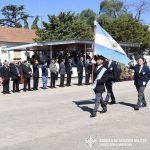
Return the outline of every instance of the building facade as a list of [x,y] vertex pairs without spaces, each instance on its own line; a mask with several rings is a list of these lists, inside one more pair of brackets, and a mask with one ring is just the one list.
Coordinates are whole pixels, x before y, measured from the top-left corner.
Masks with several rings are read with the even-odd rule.
[[0,58],[1,62],[5,62],[3,61],[7,60],[11,61],[16,60],[25,60],[28,55],[32,55],[33,54],[32,50],[31,52],[19,50],[9,51],[4,50],[2,49],[12,47],[16,46],[20,46],[21,45],[33,43],[35,38],[37,38],[36,34],[35,32],[37,31],[33,30],[18,28],[1,27],[0,28]]

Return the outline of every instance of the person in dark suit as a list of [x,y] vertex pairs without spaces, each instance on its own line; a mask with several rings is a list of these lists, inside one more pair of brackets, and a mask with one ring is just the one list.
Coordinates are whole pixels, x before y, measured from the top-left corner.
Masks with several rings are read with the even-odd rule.
[[97,56],[96,60],[97,64],[97,67],[95,67],[94,71],[93,75],[94,73],[94,82],[92,88],[94,90],[96,97],[95,102],[95,106],[93,111],[90,116],[91,117],[96,117],[96,116],[97,113],[100,103],[103,110],[100,112],[103,113],[107,112],[107,106],[104,101],[102,95],[105,91],[105,87],[104,85],[106,81],[107,83],[108,77],[106,71],[108,70],[103,66],[104,58],[103,56]]
[[38,60],[35,60],[33,66],[33,90],[38,90],[39,76],[39,65]]
[[91,75],[92,67],[90,63],[89,59],[86,60],[85,69],[85,85],[89,85],[90,75]]
[[43,62],[42,69],[42,77],[43,89],[47,89],[48,77],[48,72],[47,63],[45,62]]
[[65,60],[61,60],[63,61],[61,62],[59,67],[60,79],[60,87],[64,87],[65,73],[66,73],[65,64]]
[[105,84],[107,91],[107,95],[105,99],[105,102],[108,104],[110,97],[111,99],[110,105],[111,104],[116,104],[115,95],[114,97],[113,88],[113,83],[115,83],[118,79],[119,77],[118,76],[119,72],[118,74],[117,64],[113,61],[108,59],[105,59],[104,66],[105,68],[106,66],[108,77],[108,79],[106,83]]
[[10,71],[11,69],[11,77],[13,81],[13,93],[16,92],[20,92],[19,89],[19,83],[21,72],[20,66],[19,68],[17,61],[16,63],[15,61],[12,65]]
[[27,84],[28,86],[28,91],[31,91],[30,84],[31,77],[32,75],[32,71],[29,63],[27,62],[29,61],[25,61],[22,67],[23,74],[24,80],[24,92],[26,92],[27,88]]
[[134,83],[138,93],[138,101],[136,107],[135,105],[135,110],[139,110],[140,107],[146,107],[147,105],[147,101],[146,103],[144,92],[148,82],[150,79],[150,71],[149,67],[144,65],[144,58],[140,57],[139,56],[137,63],[138,64],[134,66],[130,66],[130,69],[134,69]]
[[71,86],[71,77],[73,72],[72,69],[72,61],[73,60],[69,59],[67,65],[66,63],[66,67],[67,81],[66,86]]
[[3,82],[3,94],[10,94],[9,88],[10,76],[11,76],[10,69],[8,65],[8,62],[6,61],[5,60],[4,64],[1,69],[1,75]]
[[83,75],[83,69],[84,65],[83,64],[83,59],[84,61],[83,57],[80,57],[80,59],[77,63],[77,67],[78,77],[78,84],[79,86],[82,85]]

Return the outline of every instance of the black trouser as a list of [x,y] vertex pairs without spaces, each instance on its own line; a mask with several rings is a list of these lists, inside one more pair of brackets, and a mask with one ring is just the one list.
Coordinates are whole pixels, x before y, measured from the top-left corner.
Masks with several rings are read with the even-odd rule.
[[60,87],[63,87],[64,86],[65,74],[60,74]]
[[55,87],[56,74],[52,72],[51,73],[51,82],[50,87]]
[[24,77],[24,89],[26,92],[27,86],[28,84],[28,90],[31,90],[30,85],[30,77]]
[[90,75],[89,73],[86,73],[85,78],[85,84],[88,85],[89,85]]
[[83,72],[79,72],[78,75],[78,85],[82,85],[83,76]]
[[58,80],[58,71],[56,74],[56,80]]
[[71,84],[71,75],[73,74],[67,74],[67,84],[65,85],[70,86]]
[[8,93],[9,91],[9,79],[7,80],[3,80],[3,93]]
[[13,91],[17,91],[18,93],[19,89],[19,78],[17,79],[13,79]]
[[113,91],[113,84],[111,80],[108,80],[105,84],[107,91],[107,95],[105,99],[105,101],[107,104],[110,98],[111,98],[111,101],[114,102],[115,101],[115,97]]
[[33,89],[36,89],[34,90],[38,89],[39,77],[33,77]]
[[136,85],[136,87],[138,94],[138,100],[137,104],[139,108],[141,105],[142,104],[146,105],[147,103],[145,99],[144,91],[146,87],[142,86],[142,87]]

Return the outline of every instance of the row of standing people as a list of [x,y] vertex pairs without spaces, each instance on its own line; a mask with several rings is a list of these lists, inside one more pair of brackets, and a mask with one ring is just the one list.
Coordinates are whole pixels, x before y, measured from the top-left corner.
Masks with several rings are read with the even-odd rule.
[[[34,63],[31,69],[31,65],[28,61],[20,62],[16,61],[9,63],[6,61],[5,61],[3,66],[1,66],[0,72],[0,76],[2,80],[3,84],[3,93],[6,94],[10,94],[9,87],[10,82],[10,78],[12,79],[13,83],[13,88],[12,92],[20,92],[19,85],[21,83],[25,84],[24,85],[23,90],[24,92],[34,90],[38,90],[39,82],[39,64],[37,60],[35,60]],[[50,82],[50,88],[54,88],[56,87],[55,84],[56,80],[58,80],[58,74],[60,74],[60,87],[64,87],[65,75],[66,73],[67,75],[66,87],[67,86],[71,86],[71,82],[73,71],[72,66],[72,62],[69,58],[66,64],[64,59],[63,59],[59,65],[57,58],[55,61],[53,58],[48,68],[46,61],[42,66],[42,77],[43,89],[47,89],[48,79],[49,74],[48,69],[50,70],[51,81]],[[77,64],[78,78],[78,85],[82,85],[84,65],[83,62],[83,57],[81,57]],[[87,58],[87,62],[85,65],[85,75],[86,73],[85,84],[87,84],[88,86],[89,83],[91,71],[91,65],[89,60]],[[31,77],[33,77],[33,87],[31,90]]]

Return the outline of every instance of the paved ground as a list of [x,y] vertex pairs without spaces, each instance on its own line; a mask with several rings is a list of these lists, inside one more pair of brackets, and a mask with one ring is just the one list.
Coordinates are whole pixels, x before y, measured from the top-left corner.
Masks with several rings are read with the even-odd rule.
[[[148,150],[150,146],[150,105],[146,108],[142,108],[140,111],[136,112],[132,109],[136,101],[137,94],[132,81],[128,82],[116,83],[114,89],[118,104],[110,106],[108,106],[108,113],[104,114],[98,114],[97,118],[90,118],[89,116],[94,104],[94,94],[90,88],[90,86],[83,86],[79,87],[75,85],[69,87],[44,90],[32,92],[22,92],[19,94],[4,95],[0,93],[0,150],[86,150],[90,149],[95,150],[107,149],[118,150],[122,149],[137,150]],[[149,85],[146,90],[146,96],[148,102],[150,95]]]

